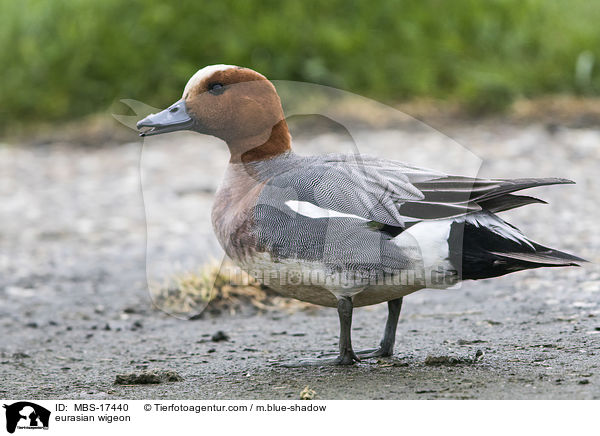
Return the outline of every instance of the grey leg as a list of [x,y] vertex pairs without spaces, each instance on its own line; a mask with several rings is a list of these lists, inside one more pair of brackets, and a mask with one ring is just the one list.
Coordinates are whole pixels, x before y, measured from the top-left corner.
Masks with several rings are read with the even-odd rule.
[[349,297],[341,297],[338,301],[338,312],[340,324],[339,356],[335,359],[335,363],[341,365],[349,365],[360,360],[353,351],[351,341],[351,329],[353,306],[352,299]]
[[356,353],[362,358],[381,357],[388,357],[393,355],[393,350],[395,342],[396,331],[403,299],[401,298],[388,301],[388,316],[384,331],[384,335],[379,348],[360,351]]
[[354,352],[352,348],[351,339],[351,329],[353,306],[351,297],[341,297],[338,301],[337,306],[340,324],[339,355],[332,359],[323,359],[321,358],[309,360],[305,360],[295,363],[285,363],[282,365],[288,367],[311,366],[336,365],[351,365],[355,362],[361,361]]

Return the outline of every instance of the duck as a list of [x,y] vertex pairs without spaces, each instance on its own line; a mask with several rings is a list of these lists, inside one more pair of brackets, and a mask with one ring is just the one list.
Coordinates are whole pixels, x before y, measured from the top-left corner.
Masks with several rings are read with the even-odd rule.
[[[490,179],[451,175],[377,157],[351,154],[299,155],[292,150],[292,139],[276,88],[265,76],[249,68],[227,65],[212,65],[200,69],[188,81],[179,100],[159,113],[149,115],[136,124],[143,137],[184,130],[215,136],[225,142],[230,152],[230,159],[212,208],[212,224],[218,241],[229,258],[253,277],[284,296],[323,306],[336,308],[339,316],[339,351],[329,358],[320,357],[301,361],[301,365],[351,365],[365,359],[392,356],[403,297],[424,288],[448,289],[462,281],[486,279],[533,268],[546,267],[580,266],[585,259],[536,243],[497,215],[502,212],[544,200],[514,193],[539,186],[575,183],[563,178]],[[384,303],[389,307],[382,340],[378,347],[354,352],[351,339],[353,308]]]

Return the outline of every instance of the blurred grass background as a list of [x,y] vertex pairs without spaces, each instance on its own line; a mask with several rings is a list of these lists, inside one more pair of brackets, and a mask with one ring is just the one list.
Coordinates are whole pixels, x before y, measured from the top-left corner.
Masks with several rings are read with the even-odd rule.
[[177,100],[186,81],[199,67],[220,62],[252,67],[272,79],[300,80],[335,86],[391,103],[424,97],[459,102],[474,113],[502,111],[517,97],[529,98],[551,94],[599,95],[600,89],[598,62],[600,54],[600,2],[585,0],[452,0],[369,1],[363,0],[344,0],[289,2],[273,1],[205,1],[189,0],[167,3],[160,0],[3,0],[0,4],[0,63],[2,70],[0,85],[0,130],[34,121],[69,120],[106,110],[118,98],[134,98],[160,108]]

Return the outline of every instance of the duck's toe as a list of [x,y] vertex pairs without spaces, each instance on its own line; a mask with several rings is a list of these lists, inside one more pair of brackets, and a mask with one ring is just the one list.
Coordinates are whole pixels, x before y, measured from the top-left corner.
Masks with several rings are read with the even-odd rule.
[[322,354],[314,359],[309,359],[287,362],[283,362],[278,365],[289,368],[323,366],[344,366],[351,365],[362,360],[351,350],[331,358],[324,358],[325,356],[329,356],[332,354]]
[[362,359],[366,359],[384,357],[389,357],[393,356],[393,350],[386,347],[380,347],[376,348],[361,350],[355,353]]

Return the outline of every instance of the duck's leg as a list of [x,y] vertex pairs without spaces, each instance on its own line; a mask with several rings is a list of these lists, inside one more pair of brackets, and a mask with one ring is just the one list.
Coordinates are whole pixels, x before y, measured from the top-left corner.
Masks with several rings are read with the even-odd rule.
[[396,331],[403,300],[402,297],[400,298],[388,301],[388,316],[385,327],[384,335],[379,348],[375,349],[362,350],[356,353],[358,355],[362,358],[383,357],[388,357],[393,355],[393,350],[395,342]]
[[356,362],[360,362],[359,358],[353,350],[351,342],[351,329],[353,306],[351,297],[339,297],[337,307],[340,323],[339,355],[335,358],[325,359],[321,358],[309,360],[305,360],[295,363],[285,363],[282,365],[288,367],[311,366],[334,365],[350,365]]
[[351,339],[351,329],[353,306],[351,297],[339,297],[337,306],[340,323],[339,356],[334,359],[336,364],[343,365],[349,365],[360,360],[354,352],[352,348]]

